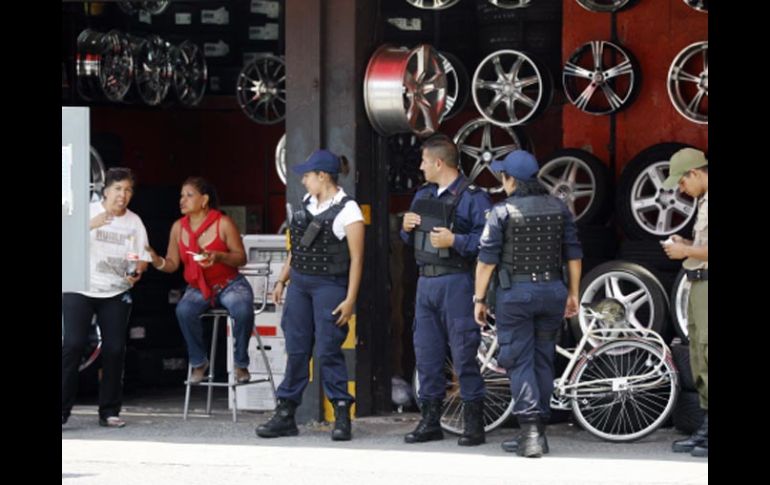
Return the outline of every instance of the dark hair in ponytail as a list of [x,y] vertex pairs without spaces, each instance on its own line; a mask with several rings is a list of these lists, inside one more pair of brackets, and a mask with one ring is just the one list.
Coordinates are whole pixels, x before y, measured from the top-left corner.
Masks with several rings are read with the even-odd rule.
[[337,185],[338,183],[339,174],[346,175],[350,172],[349,160],[343,155],[339,155],[338,157],[340,161],[340,172],[335,174],[329,174],[332,181]]

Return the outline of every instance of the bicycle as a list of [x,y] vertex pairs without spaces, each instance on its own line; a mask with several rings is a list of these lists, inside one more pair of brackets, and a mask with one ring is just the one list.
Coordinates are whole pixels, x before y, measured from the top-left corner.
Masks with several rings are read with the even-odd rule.
[[[678,374],[670,351],[659,334],[650,329],[625,327],[625,311],[623,305],[615,299],[605,299],[593,305],[584,304],[583,308],[591,320],[576,348],[571,350],[556,346],[556,352],[570,360],[561,375],[554,382],[554,392],[551,398],[551,409],[571,410],[578,423],[591,434],[608,441],[625,442],[637,440],[651,433],[663,424],[673,410],[679,391]],[[490,323],[483,331],[477,358],[487,389],[484,418],[485,431],[489,432],[504,422],[512,414],[513,406],[506,371],[498,366],[495,358],[499,349],[495,326]],[[458,435],[463,430],[462,401],[459,395],[459,384],[448,359],[448,385],[441,422],[442,429]],[[415,371],[415,392],[419,391],[419,380]],[[599,344],[589,349],[589,340]],[[499,387],[503,381],[506,392]]]

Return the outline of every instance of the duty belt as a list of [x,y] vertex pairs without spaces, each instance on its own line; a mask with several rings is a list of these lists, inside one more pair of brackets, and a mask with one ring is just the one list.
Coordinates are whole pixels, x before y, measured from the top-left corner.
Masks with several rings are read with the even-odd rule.
[[708,280],[708,269],[700,268],[702,269],[689,270],[685,269],[685,274],[688,280],[691,281]]
[[498,275],[501,288],[505,289],[510,288],[511,283],[522,282],[530,282],[534,283],[556,281],[562,280],[562,275],[561,271],[549,271],[537,273],[519,273],[511,274],[504,268],[500,268]]
[[464,268],[448,266],[426,264],[419,267],[419,276],[432,277],[448,274],[466,273],[470,271],[470,268]]

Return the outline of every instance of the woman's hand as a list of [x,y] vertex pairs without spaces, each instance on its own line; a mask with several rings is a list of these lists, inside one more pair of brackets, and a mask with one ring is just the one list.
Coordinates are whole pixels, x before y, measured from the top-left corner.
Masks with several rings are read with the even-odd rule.
[[203,251],[198,254],[204,258],[197,261],[200,266],[204,268],[208,268],[212,266],[218,259],[223,253],[216,251],[206,252],[208,251]]
[[332,313],[333,315],[340,314],[336,322],[336,326],[342,326],[347,324],[353,313],[354,301],[345,299],[334,309]]
[[272,295],[273,301],[276,306],[281,305],[282,300],[285,287],[285,282],[281,280],[277,280],[275,284],[273,289],[273,293]]
[[132,287],[140,280],[142,276],[142,272],[134,272],[136,273],[126,275],[126,280],[130,283]]
[[474,318],[476,322],[479,326],[484,327],[487,323],[487,306],[485,302],[479,302],[474,304]]
[[95,229],[111,223],[113,216],[109,212],[105,211],[95,216],[90,220],[89,225],[90,229]]

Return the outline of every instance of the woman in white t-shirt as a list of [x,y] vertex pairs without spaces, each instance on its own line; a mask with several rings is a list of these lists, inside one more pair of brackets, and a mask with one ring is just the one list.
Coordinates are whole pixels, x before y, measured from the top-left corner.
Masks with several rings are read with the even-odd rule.
[[348,322],[353,313],[362,275],[364,243],[364,219],[358,204],[338,186],[338,173],[348,174],[347,160],[326,150],[317,150],[303,163],[292,167],[295,173],[302,175],[302,183],[308,192],[303,199],[301,208],[293,213],[290,223],[291,253],[280,273],[273,291],[273,298],[276,304],[280,303],[284,290],[288,286],[281,325],[285,335],[288,360],[284,379],[276,391],[278,402],[275,414],[268,422],[257,427],[256,434],[261,437],[289,436],[299,434],[293,417],[309,378],[308,364],[315,344],[325,394],[333,404],[336,417],[332,440],[347,440],[351,439],[350,407],[354,399],[348,391],[348,374],[341,346],[348,333]]
[[132,302],[129,290],[141,277],[151,257],[144,248],[147,244],[146,230],[140,218],[127,207],[133,195],[135,181],[133,173],[127,168],[110,168],[106,173],[102,200],[90,203],[89,245],[90,271],[89,291],[62,293],[62,308],[64,332],[62,347],[62,426],[67,421],[76,397],[78,381],[78,369],[88,337],[88,333],[94,314],[101,333],[102,374],[99,395],[99,425],[109,427],[121,427],[126,424],[119,416],[122,403],[122,382],[128,320]]

